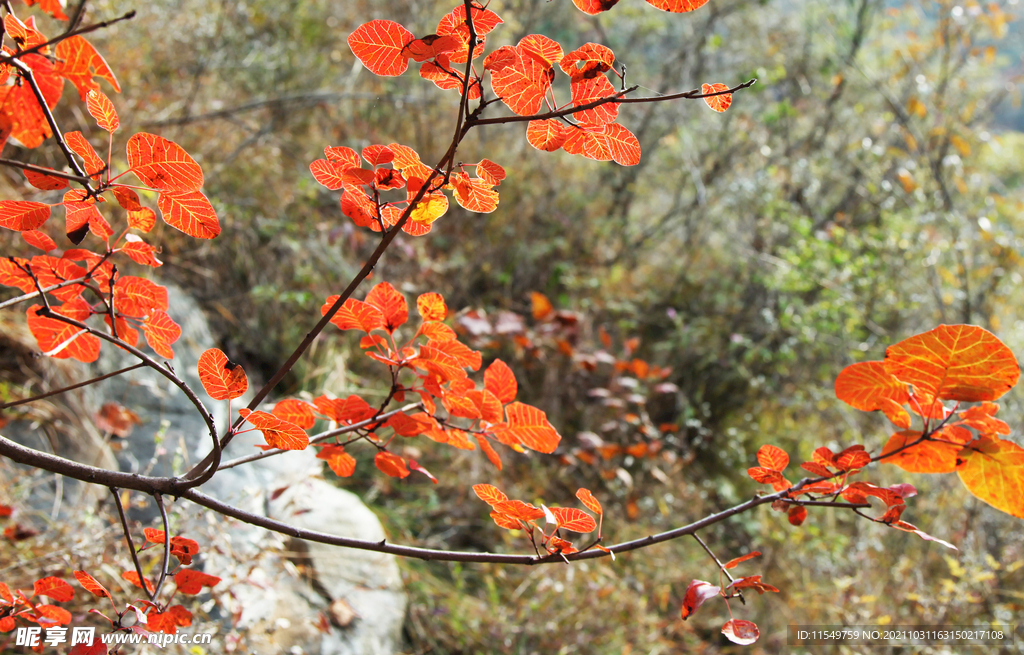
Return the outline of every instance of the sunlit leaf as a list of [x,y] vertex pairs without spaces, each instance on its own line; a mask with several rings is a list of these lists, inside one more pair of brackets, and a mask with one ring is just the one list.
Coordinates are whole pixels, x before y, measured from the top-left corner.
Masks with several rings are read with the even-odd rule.
[[276,403],[273,408],[271,413],[275,416],[281,419],[295,424],[304,430],[308,430],[314,426],[316,420],[313,409],[308,403],[297,399],[284,399]]
[[201,382],[208,395],[215,400],[228,400],[240,397],[246,392],[248,385],[246,374],[241,366],[229,360],[221,350],[216,348],[212,348],[203,352],[198,361],[198,373]]
[[558,527],[581,533],[587,533],[591,532],[597,528],[597,524],[593,517],[579,509],[573,508],[557,507],[549,509],[556,518]]
[[57,63],[54,71],[59,75],[69,80],[77,89],[83,102],[88,102],[88,91],[99,88],[93,78],[98,77],[109,82],[116,92],[120,92],[120,87],[113,73],[103,58],[85,38],[75,35],[63,40],[56,45],[55,52]]
[[548,421],[545,413],[537,408],[518,402],[513,402],[505,407],[508,421],[508,426],[496,432],[498,438],[507,443],[519,443],[532,450],[544,453],[551,453],[556,449],[560,441],[561,437]]
[[205,195],[198,191],[190,192],[167,192],[161,193],[158,199],[158,204],[163,220],[169,225],[195,238],[209,239],[214,238],[220,234],[221,228],[215,210]]
[[87,95],[87,107],[89,112],[97,122],[99,127],[111,133],[118,129],[120,124],[117,112],[109,98],[103,93],[97,89],[91,89]]
[[377,468],[388,476],[403,479],[410,474],[405,459],[389,451],[380,451],[375,455],[374,462]]
[[497,359],[485,370],[484,377],[485,388],[491,392],[500,402],[504,404],[512,402],[517,395],[518,387],[514,374],[508,365],[499,359]]
[[712,585],[711,583],[699,580],[693,580],[688,586],[685,593],[681,613],[681,619],[686,620],[706,601],[720,594],[720,587]]
[[838,376],[835,383],[835,391],[837,398],[857,409],[864,411],[881,410],[897,427],[908,428],[911,423],[910,416],[902,406],[910,402],[910,395],[906,384],[898,380],[887,371],[883,362],[872,361],[856,363],[846,367]]
[[1024,518],[1024,449],[1011,441],[983,436],[960,451],[958,458],[956,471],[962,482],[973,495],[999,510],[1020,518]]
[[[736,619],[732,619],[724,625],[721,632],[728,639],[734,643],[741,645],[748,645],[753,643],[759,638],[759,631],[757,627],[753,622]],[[653,4],[653,0],[647,1]]]
[[[99,355],[100,347],[99,339],[78,327],[53,318],[42,316],[37,313],[45,309],[40,305],[32,305],[26,312],[28,326],[43,353],[59,359],[71,358],[86,363],[95,362]],[[56,313],[61,313],[60,308],[56,308]]]
[[110,592],[91,575],[83,571],[75,570],[74,575],[81,586],[94,595],[102,597],[111,598]]
[[174,579],[178,591],[184,594],[191,595],[195,595],[201,592],[203,587],[210,587],[214,586],[220,582],[221,578],[191,569],[185,569],[175,574]]
[[708,0],[645,0],[651,5],[662,10],[674,13],[683,13],[695,10],[705,5]]
[[403,52],[405,46],[415,40],[415,36],[399,23],[388,20],[374,20],[359,26],[348,38],[348,43],[353,53],[366,68],[376,75],[385,76],[399,76],[408,69],[408,54]]
[[[957,455],[961,450],[973,437],[968,430],[957,426],[946,426],[932,437],[941,441],[927,440],[905,448],[904,447],[920,440],[923,433],[916,431],[901,431],[892,435],[882,450],[882,462],[894,464],[906,471],[916,473],[943,473],[955,471],[957,463]],[[885,457],[893,452],[897,454]]]
[[328,445],[320,450],[316,457],[318,459],[325,460],[333,472],[340,477],[350,477],[355,472],[356,460],[339,445]]
[[758,449],[757,454],[757,460],[762,467],[781,472],[788,466],[790,459],[788,454],[781,449],[773,445],[765,444]]
[[733,559],[724,564],[723,567],[725,569],[730,569],[734,568],[739,564],[759,556],[761,555],[761,551],[755,551]]
[[299,426],[262,411],[252,411],[247,408],[242,408],[238,412],[243,418],[261,432],[269,446],[283,450],[303,450],[309,445],[308,435]]
[[527,129],[527,141],[535,148],[544,151],[552,152],[561,148],[567,136],[567,129],[559,119],[547,119],[529,121]]
[[545,94],[550,87],[553,74],[553,69],[550,64],[533,56],[525,55],[519,47],[503,46],[485,59],[484,66],[491,74],[491,86],[494,93],[515,113],[521,115],[535,114],[540,108]]
[[390,284],[386,282],[381,282],[373,287],[364,299],[366,303],[379,309],[384,317],[384,323],[383,328],[390,333],[405,323],[408,318],[408,306],[404,296]]
[[37,596],[45,596],[55,601],[61,602],[70,601],[74,596],[74,591],[70,584],[58,577],[48,576],[36,580],[33,585],[33,594]]
[[174,355],[171,345],[181,336],[181,327],[173,321],[165,311],[155,310],[146,317],[142,328],[148,344],[161,357],[172,359]]
[[[720,113],[724,112],[730,107],[732,100],[732,93],[723,93],[718,95],[712,95],[704,98],[705,103],[713,110]],[[701,93],[704,95],[723,92],[729,89],[728,85],[722,83],[706,84],[702,84]]]
[[132,136],[127,142],[127,156],[130,169],[143,183],[152,188],[164,191],[197,191],[203,186],[204,178],[202,170],[198,163],[179,145],[162,137],[147,133],[141,132]]
[[508,500],[507,496],[495,487],[489,484],[477,484],[473,486],[473,490],[479,498],[493,507],[503,502]]

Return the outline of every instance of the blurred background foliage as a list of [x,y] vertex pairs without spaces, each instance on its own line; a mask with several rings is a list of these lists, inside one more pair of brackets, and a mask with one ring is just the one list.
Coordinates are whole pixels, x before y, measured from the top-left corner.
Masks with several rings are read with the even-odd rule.
[[[598,17],[585,17],[566,0],[493,0],[505,23],[488,38],[492,48],[535,32],[557,38],[567,51],[591,40],[610,45],[643,96],[759,78],[720,116],[698,101],[625,105],[620,120],[640,137],[641,165],[628,168],[530,149],[520,125],[477,129],[459,152],[464,162],[489,157],[508,170],[497,212],[478,216],[454,207],[424,239],[400,236],[373,274],[408,293],[439,291],[459,314],[454,323],[488,358],[503,357],[519,374],[522,399],[544,408],[564,438],[558,457],[508,455],[499,474],[479,454],[425,447],[421,459],[442,481],[384,479],[365,463],[346,484],[383,514],[394,541],[440,547],[519,551],[525,546],[493,525],[465,482],[493,482],[513,497],[568,505],[577,486],[589,486],[607,507],[606,540],[621,541],[688,522],[749,496],[757,487],[744,474],[759,444],[771,442],[803,461],[817,445],[881,447],[891,428],[878,416],[857,414],[834,399],[831,382],[849,362],[881,358],[887,345],[942,322],[982,324],[1021,353],[1024,321],[1018,320],[1024,239],[1024,113],[1020,106],[1024,48],[1017,2],[838,0],[715,0],[691,15],[670,15],[631,0]],[[325,297],[340,290],[377,242],[340,214],[337,195],[314,183],[307,166],[328,145],[408,144],[430,163],[447,148],[456,98],[416,77],[375,78],[355,61],[344,40],[357,25],[377,17],[399,21],[418,34],[429,34],[453,2],[157,0],[137,5],[138,18],[95,35],[125,89],[116,102],[126,133],[143,128],[179,142],[202,163],[225,233],[201,246],[161,225],[152,241],[164,244],[162,278],[190,288],[214,319],[224,349],[254,377],[269,375],[312,324]],[[783,590],[733,609],[761,626],[762,638],[748,653],[782,649],[786,624],[1007,624],[1024,609],[1024,527],[971,498],[953,477],[913,476],[885,466],[869,475],[880,484],[909,481],[921,489],[904,518],[960,547],[959,553],[834,512],[814,511],[801,529],[766,509],[719,524],[703,536],[723,560],[759,548],[765,558],[742,566]],[[677,619],[683,591],[692,578],[716,579],[714,568],[694,542],[685,539],[604,562],[522,569],[407,562],[409,653],[656,652],[693,648],[732,652],[717,630],[728,616],[722,603],[710,603],[686,624]],[[355,339],[333,332],[296,368],[279,393],[372,394],[386,388],[378,367],[360,357]],[[81,107],[62,104],[66,126],[99,137]],[[1003,419],[1021,425],[1023,396],[1016,390],[1003,401]],[[543,293],[559,312],[553,319],[533,317],[530,292]],[[129,8],[120,0],[92,4],[94,18],[114,16]],[[498,326],[519,316],[527,328],[514,340]],[[8,153],[13,158],[54,165],[42,151]],[[33,193],[7,169],[4,184]],[[565,79],[559,75],[555,92],[567,99]]]

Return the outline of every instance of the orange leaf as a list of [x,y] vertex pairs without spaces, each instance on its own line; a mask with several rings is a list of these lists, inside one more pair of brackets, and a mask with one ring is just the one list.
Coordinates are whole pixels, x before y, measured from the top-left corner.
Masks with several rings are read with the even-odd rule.
[[564,54],[561,46],[555,41],[545,35],[537,34],[531,34],[522,38],[518,44],[522,52],[541,59],[547,63],[552,64],[556,64],[563,58]]
[[137,263],[153,267],[157,267],[162,266],[162,262],[155,256],[159,250],[146,243],[136,235],[130,233],[125,235],[126,244],[118,250]]
[[467,210],[480,213],[489,213],[495,210],[499,201],[499,194],[490,188],[490,184],[478,178],[470,178],[466,173],[460,173],[453,177],[453,183],[455,187],[455,197],[458,203]]
[[89,112],[97,122],[98,126],[102,129],[111,133],[118,129],[120,124],[118,115],[110,99],[103,93],[97,89],[93,89],[88,92],[87,97],[87,107]]
[[502,360],[497,359],[485,370],[484,377],[485,388],[489,391],[503,404],[511,402],[514,400],[517,394],[517,382],[513,372]]
[[376,414],[376,410],[370,407],[368,403],[359,396],[351,395],[345,399],[330,399],[323,395],[313,399],[318,412],[329,419],[338,423],[353,423],[369,419]]
[[444,299],[440,294],[431,292],[420,295],[417,299],[417,308],[421,316],[424,321],[442,321],[446,318],[447,312],[447,308]]
[[544,97],[550,87],[553,74],[553,67],[545,61],[526,54],[521,47],[503,46],[484,59],[484,68],[491,72],[491,86],[493,91],[514,113],[525,116],[536,113],[541,108]]
[[[705,103],[713,110],[720,113],[725,112],[731,104],[732,100],[732,93],[723,94],[710,96],[704,98]],[[721,83],[707,84],[702,84],[701,94],[706,95],[725,91],[730,88],[725,84]]]
[[545,295],[538,292],[530,292],[533,318],[537,320],[544,320],[549,317],[554,313],[553,305]]
[[887,371],[883,362],[859,362],[846,367],[838,376],[835,383],[835,391],[837,398],[857,409],[864,411],[882,410],[896,426],[907,429],[911,423],[909,414],[901,407],[911,400],[906,384],[899,381]]
[[1006,440],[982,436],[961,451],[958,456],[957,473],[963,483],[973,495],[999,510],[1020,518],[1024,518],[1024,449],[1012,442]]
[[[933,437],[949,443],[925,440],[880,461],[893,464],[906,471],[916,473],[943,473],[955,471],[957,463],[957,455],[965,444],[972,440],[972,436],[968,430],[955,426],[946,426]],[[898,450],[906,445],[920,440],[922,433],[917,431],[901,431],[893,434],[883,448],[882,457]]]
[[531,521],[540,519],[545,517],[544,511],[531,504],[518,500],[506,500],[493,506],[496,511],[509,517],[524,521]]
[[567,138],[567,130],[560,120],[556,119],[529,120],[527,131],[527,139],[529,144],[539,150],[552,152],[561,148]]
[[604,513],[600,503],[587,488],[581,488],[576,492],[576,497],[590,510],[600,515]]
[[127,156],[130,169],[143,183],[152,188],[164,191],[197,191],[203,186],[204,178],[202,170],[198,163],[179,145],[162,137],[147,133],[141,132],[132,136],[127,142]]
[[325,460],[333,472],[340,477],[350,477],[354,472],[356,464],[356,460],[350,455],[346,453],[343,447],[339,445],[328,445],[320,450],[316,457],[318,459]]
[[181,335],[181,328],[169,316],[165,311],[155,310],[144,320],[143,329],[148,345],[160,356],[171,360],[174,356],[171,346]]
[[82,133],[78,131],[73,131],[65,133],[65,139],[70,149],[80,156],[83,159],[86,172],[95,180],[100,179],[97,173],[105,168],[105,164],[99,156],[92,145],[87,141]]
[[916,392],[924,396],[956,401],[985,401],[999,398],[1015,385],[1020,375],[1019,365],[1012,352],[995,335],[980,327],[968,325],[942,325],[930,331],[911,337],[888,348],[886,352],[885,369],[902,382],[913,385]]
[[806,507],[798,505],[793,505],[788,510],[788,520],[791,525],[800,526],[806,519],[808,513]]
[[759,595],[765,593],[766,591],[771,592],[778,593],[779,589],[771,585],[761,582],[761,575],[756,575],[737,579],[726,588],[742,589],[743,588],[752,588],[758,591]]
[[74,596],[74,591],[70,584],[58,577],[51,576],[38,579],[34,582],[33,589],[33,595],[37,595],[46,596],[55,601],[62,602],[71,600]]
[[374,461],[377,468],[388,476],[403,479],[409,475],[410,473],[406,466],[405,460],[401,457],[388,451],[379,451],[375,456]]
[[384,329],[391,333],[406,322],[408,318],[408,305],[403,295],[396,290],[388,282],[381,282],[372,288],[365,298],[366,303],[379,309],[384,317]]
[[520,443],[524,446],[533,450],[544,453],[551,453],[556,449],[560,441],[561,437],[548,421],[545,413],[537,408],[518,402],[513,402],[505,407],[508,421],[508,427],[497,431],[500,440],[506,443]]
[[597,524],[593,517],[579,509],[571,508],[555,507],[550,510],[555,517],[559,528],[563,528],[580,533],[587,533],[591,532],[597,528]]
[[27,322],[30,330],[44,354],[60,359],[72,358],[85,363],[95,362],[99,355],[100,345],[98,338],[77,327],[52,318],[42,316],[37,313],[45,308],[39,305],[33,305],[27,309]]
[[639,141],[635,135],[623,126],[617,123],[611,123],[605,126],[605,139],[614,161],[620,165],[629,166],[637,165],[640,161],[641,151]]
[[1,200],[0,205],[0,227],[18,231],[25,231],[34,230],[41,226],[49,217],[51,212],[50,206],[43,203],[11,200]]
[[366,68],[376,75],[385,76],[399,76],[407,70],[409,56],[403,52],[405,46],[415,40],[415,36],[399,23],[388,20],[375,20],[359,26],[349,37],[347,41],[353,53]]
[[959,413],[962,423],[967,426],[975,429],[982,433],[991,434],[1010,434],[1011,430],[1008,424],[1001,420],[994,418],[999,408],[998,404],[990,402],[985,402],[978,406],[971,407],[964,411]]
[[83,571],[75,570],[74,575],[83,588],[97,596],[111,598],[110,592],[91,575]]
[[688,586],[685,594],[681,612],[681,619],[686,620],[706,601],[720,594],[720,587],[712,585],[711,583],[699,580],[693,580]]
[[499,455],[490,443],[490,442],[484,435],[474,435],[475,439],[483,452],[490,462],[500,471],[502,470],[502,462]]
[[[143,589],[142,583],[136,571],[126,571],[122,573],[121,577],[135,586],[141,589]],[[151,593],[154,591],[154,585],[147,579],[145,579],[145,589]]]
[[865,451],[863,446],[851,446],[835,456],[835,466],[842,471],[848,471],[862,468],[870,463],[870,455]]
[[787,467],[790,460],[788,454],[781,449],[775,446],[766,444],[760,447],[757,453],[757,458],[760,465],[765,468],[774,470],[781,473]]
[[34,608],[35,617],[35,621],[41,625],[45,626],[60,625],[66,625],[70,623],[72,619],[71,613],[64,609],[59,607],[46,604],[48,605],[39,605]]
[[158,199],[158,204],[163,220],[169,225],[195,238],[212,239],[219,235],[221,230],[215,210],[205,195],[198,191],[189,192],[169,192],[161,193]]
[[58,190],[67,188],[69,184],[67,179],[48,175],[31,170],[22,170],[30,184],[34,187],[41,190]]
[[184,594],[191,595],[196,595],[200,593],[203,587],[210,587],[214,586],[220,582],[221,578],[190,569],[186,569],[178,572],[174,577],[178,591]]
[[93,77],[99,77],[108,81],[116,92],[120,92],[120,87],[113,73],[103,58],[88,41],[80,36],[74,35],[57,44],[55,51],[57,62],[55,73],[67,79],[78,89],[82,102],[88,102],[88,91],[99,88]]
[[312,407],[306,402],[296,399],[284,399],[276,403],[273,408],[271,413],[275,416],[281,419],[296,424],[305,431],[313,427],[316,419]]
[[[734,643],[741,645],[749,645],[755,642],[759,637],[759,631],[757,627],[753,622],[743,620],[733,619],[724,624],[721,632],[728,639]],[[654,4],[655,0],[648,0],[650,4],[659,5]]]
[[203,352],[198,361],[198,372],[201,383],[209,396],[215,400],[228,400],[237,398],[244,394],[248,387],[246,375],[242,367],[235,363],[230,361],[222,351],[216,348],[212,348]]
[[180,605],[169,606],[165,612],[159,612],[154,608],[150,608],[146,615],[147,619],[146,629],[151,632],[161,632],[167,634],[177,634],[177,627],[189,627],[192,623],[192,616],[191,612]]
[[166,311],[169,306],[167,289],[147,279],[133,276],[123,276],[118,278],[114,293],[114,304],[118,313],[135,318],[141,318],[156,310]]
[[316,181],[330,190],[337,190],[343,187],[343,176],[345,165],[339,162],[334,162],[324,159],[317,159],[310,164],[309,168]]
[[473,486],[473,490],[480,499],[486,502],[493,507],[508,500],[507,496],[495,487],[489,484],[477,484]]
[[739,564],[743,562],[762,555],[760,551],[755,551],[733,559],[729,561],[725,564],[723,566],[724,569],[730,569],[734,568]]
[[192,557],[198,554],[200,548],[197,541],[179,536],[170,537],[170,553],[178,559],[182,565],[190,565]]
[[761,467],[752,467],[747,470],[749,476],[758,483],[765,484],[774,484],[782,481],[784,478],[780,472],[775,470]]
[[247,408],[243,408],[238,411],[243,418],[261,432],[269,446],[283,450],[304,450],[309,444],[308,435],[299,426],[262,411],[252,411]]
[[144,528],[144,534],[147,542],[150,542],[156,544],[163,544],[165,539],[165,531],[152,528]]
[[584,124],[579,124],[569,129],[566,140],[562,147],[567,153],[583,156],[598,161],[608,161],[612,160],[611,150],[605,135],[606,129],[605,125],[596,126]]
[[587,43],[564,56],[559,63],[562,70],[574,81],[595,78],[599,75],[611,69],[615,59],[613,51],[605,45],[594,43]]
[[[384,327],[385,323],[384,315],[378,308],[358,300],[348,298],[330,321],[341,330],[358,329],[367,332]],[[335,295],[327,298],[321,309],[322,315],[326,314],[340,296]]]

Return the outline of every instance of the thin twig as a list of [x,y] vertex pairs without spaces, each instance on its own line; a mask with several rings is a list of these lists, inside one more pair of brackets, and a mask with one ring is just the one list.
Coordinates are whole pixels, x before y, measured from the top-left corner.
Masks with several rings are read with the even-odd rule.
[[123,533],[139,579],[139,585],[147,595],[151,601],[155,600],[155,591],[151,591],[142,570],[141,564],[135,549],[131,533],[123,507],[120,499],[117,487],[109,487],[114,499],[117,510],[119,515]]
[[[132,19],[136,14],[136,10],[131,10],[122,16],[106,21],[67,31],[58,36],[53,38],[46,42],[12,54],[0,54],[0,59],[6,59],[12,61],[29,54],[33,54],[37,53],[51,45],[58,43],[71,37],[91,32],[108,27],[119,22]],[[82,13],[78,11],[78,17]],[[74,19],[71,24],[74,25]]]
[[145,363],[138,363],[82,382],[67,386],[38,395],[14,401],[0,405],[1,410],[33,402],[70,391],[96,383],[106,379],[120,375],[145,366]]
[[154,591],[154,597],[159,594],[168,574],[170,553],[170,534],[168,517],[161,493],[154,493],[153,497],[157,505],[162,518],[164,537],[164,549],[162,558],[161,571],[160,577]]
[[70,180],[85,184],[89,182],[89,178],[82,176],[58,171],[48,168],[5,158],[0,158],[0,165],[8,166],[32,171],[46,175]]
[[[728,579],[733,584],[735,580],[717,557],[710,549],[707,545],[695,531],[691,536],[695,539],[716,564],[720,570]],[[746,603],[741,590],[736,590],[736,594],[740,599],[744,606]]]

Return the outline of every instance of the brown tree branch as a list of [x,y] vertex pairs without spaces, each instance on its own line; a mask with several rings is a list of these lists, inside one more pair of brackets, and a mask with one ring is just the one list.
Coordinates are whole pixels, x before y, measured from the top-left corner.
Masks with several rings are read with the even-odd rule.
[[103,380],[146,366],[146,363],[138,363],[85,381],[53,390],[34,396],[13,401],[0,405],[0,410],[6,409],[24,404],[30,403],[69,391],[94,384]]

